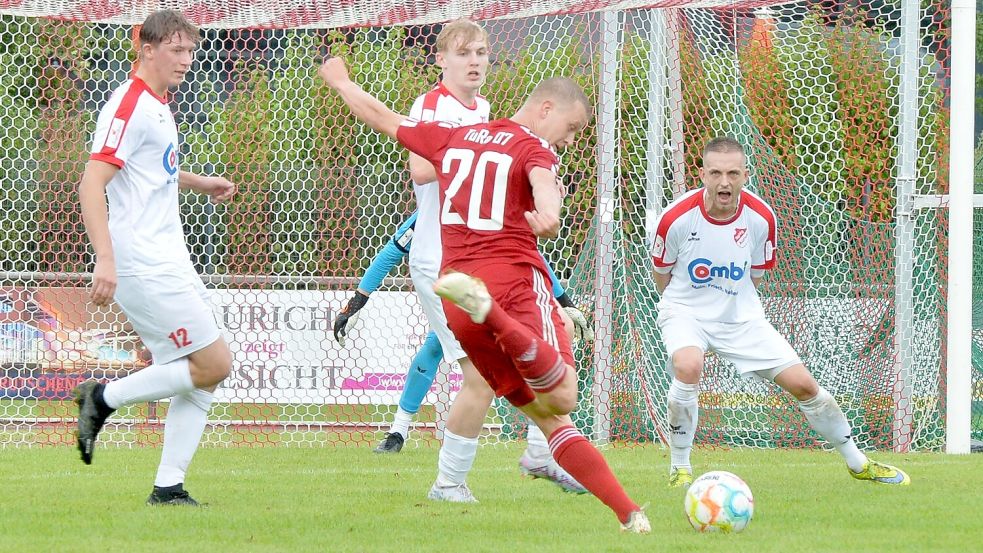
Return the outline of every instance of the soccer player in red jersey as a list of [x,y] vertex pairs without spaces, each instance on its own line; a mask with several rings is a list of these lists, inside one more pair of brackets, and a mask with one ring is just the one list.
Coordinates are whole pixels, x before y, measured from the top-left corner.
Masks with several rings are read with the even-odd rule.
[[570,145],[589,122],[590,104],[580,87],[568,78],[551,78],[540,83],[513,117],[465,127],[444,123],[420,123],[397,114],[352,82],[342,59],[328,58],[319,69],[319,76],[340,95],[355,115],[377,131],[392,137],[435,166],[440,190],[440,218],[443,249],[442,276],[433,287],[444,300],[448,323],[475,366],[499,396],[503,396],[536,422],[547,436],[555,461],[614,511],[626,532],[649,533],[650,523],[641,508],[629,498],[599,452],[572,424],[569,414],[576,406],[577,386],[569,337],[563,331],[557,305],[551,296],[548,276],[536,242],[539,237],[554,237],[559,233],[561,193],[556,174],[557,158],[554,150]]

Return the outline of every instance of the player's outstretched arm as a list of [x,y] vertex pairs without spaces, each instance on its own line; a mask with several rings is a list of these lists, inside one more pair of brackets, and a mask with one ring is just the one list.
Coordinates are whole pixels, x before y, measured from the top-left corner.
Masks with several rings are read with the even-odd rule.
[[114,256],[108,223],[108,210],[106,198],[106,187],[119,168],[112,164],[97,160],[89,160],[85,168],[79,187],[79,199],[84,227],[95,254],[96,263],[93,271],[90,297],[93,303],[99,306],[108,305],[114,296],[117,280]]
[[396,132],[405,117],[392,111],[380,101],[365,91],[350,79],[347,67],[342,59],[335,57],[330,57],[323,62],[318,71],[319,75],[326,84],[338,93],[354,115],[374,129],[396,139]]
[[358,288],[345,307],[339,313],[333,324],[333,335],[341,346],[345,346],[347,333],[354,325],[358,318],[358,313],[366,304],[371,293],[376,291],[384,279],[401,260],[408,255],[412,242],[412,238],[417,216],[415,212],[405,221],[401,224],[392,238],[377,254],[359,282]]
[[378,289],[382,282],[389,274],[395,266],[407,256],[411,247],[417,214],[414,212],[399,226],[394,234],[384,247],[380,249],[359,282],[358,289],[367,296]]
[[186,171],[180,171],[178,182],[181,189],[190,189],[200,193],[208,195],[214,203],[219,203],[232,198],[236,191],[236,185],[222,177],[206,176],[199,175]]
[[399,249],[394,241],[390,240],[377,254],[364,274],[358,285],[358,289],[368,295],[377,290],[385,278],[392,270],[407,254],[407,253]]

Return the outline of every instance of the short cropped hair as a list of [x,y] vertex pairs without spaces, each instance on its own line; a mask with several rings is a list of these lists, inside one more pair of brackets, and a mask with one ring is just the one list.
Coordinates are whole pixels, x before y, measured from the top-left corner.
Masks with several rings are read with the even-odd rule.
[[174,33],[183,33],[197,41],[200,35],[199,29],[178,11],[168,9],[152,12],[145,20],[140,29],[139,36],[140,43],[155,46],[170,40]]
[[484,28],[478,24],[467,19],[458,19],[446,24],[442,29],[436,38],[435,48],[437,52],[447,52],[459,44],[467,44],[477,41],[485,41],[487,44],[488,35]]
[[729,136],[718,136],[709,141],[704,148],[703,153],[704,158],[709,152],[720,153],[739,152],[746,156],[743,146],[735,139]]
[[579,103],[583,105],[588,116],[591,117],[593,113],[593,107],[590,101],[579,84],[572,79],[564,77],[554,77],[543,80],[539,83],[528,98],[527,103],[532,103],[544,101],[550,99],[560,102],[571,103]]

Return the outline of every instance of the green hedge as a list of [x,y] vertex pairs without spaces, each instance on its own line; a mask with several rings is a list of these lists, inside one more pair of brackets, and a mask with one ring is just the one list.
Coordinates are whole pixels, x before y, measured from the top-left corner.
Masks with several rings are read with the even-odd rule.
[[[201,199],[189,195],[184,208],[197,261],[226,273],[357,276],[413,204],[402,148],[360,124],[318,80],[314,58],[324,38],[306,31],[290,32],[277,58],[263,63],[238,61],[238,80],[228,98],[205,82],[197,88],[204,124],[182,124],[184,167],[225,174],[240,185],[237,201],[210,212]],[[753,162],[765,164],[782,179],[797,178],[789,190],[827,202],[842,216],[817,215],[800,230],[819,227],[811,241],[826,239],[853,220],[879,224],[890,222],[893,209],[893,165],[896,107],[883,98],[897,96],[897,75],[884,57],[886,33],[842,19],[830,30],[812,15],[793,39],[778,37],[772,49],[753,43],[741,44],[737,55],[699,52],[686,34],[680,49],[687,183],[694,187],[700,147],[713,135],[726,132],[746,138],[754,150]],[[75,192],[95,114],[82,109],[77,85],[43,71],[47,55],[66,55],[84,79],[88,56],[128,56],[125,28],[102,34],[73,23],[5,17],[0,60],[7,67],[0,83],[0,128],[6,153],[0,167],[6,201],[40,207],[5,211],[0,242],[9,253],[4,263],[11,269],[83,270],[85,239],[78,220]],[[644,161],[651,141],[669,138],[647,136],[648,42],[629,32],[621,56],[620,204],[618,215],[630,243],[641,242],[644,234]],[[583,48],[581,40],[591,29],[583,28],[549,45],[533,36],[492,68],[485,91],[496,116],[510,116],[539,79],[553,75],[570,75],[581,82],[597,102],[599,54]],[[355,79],[401,113],[439,78],[437,69],[403,46],[403,28],[357,31],[349,43],[330,33],[331,48],[349,60]],[[562,159],[562,172],[580,185],[568,201],[565,237],[549,245],[547,253],[568,277],[590,239],[596,203],[596,120]],[[939,160],[937,164],[922,164],[919,175],[925,192],[945,190],[946,128],[941,92],[925,77],[920,137],[921,159]],[[872,187],[865,207],[860,203],[864,187]],[[729,83],[744,83],[737,96]]]

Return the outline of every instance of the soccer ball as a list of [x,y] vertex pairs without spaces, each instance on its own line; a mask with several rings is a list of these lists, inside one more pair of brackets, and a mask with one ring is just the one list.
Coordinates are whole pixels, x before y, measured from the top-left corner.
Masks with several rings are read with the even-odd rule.
[[724,471],[712,471],[702,475],[693,482],[687,491],[684,502],[685,513],[691,525],[699,532],[740,532],[747,526],[753,516],[753,497],[750,489],[742,479],[732,473]]

